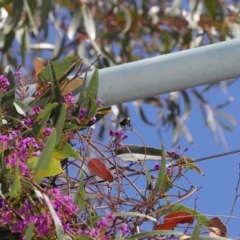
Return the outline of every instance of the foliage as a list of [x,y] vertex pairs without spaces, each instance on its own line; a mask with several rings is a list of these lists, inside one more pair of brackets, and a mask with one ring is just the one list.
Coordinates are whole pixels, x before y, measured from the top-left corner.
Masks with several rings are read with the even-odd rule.
[[[107,145],[94,139],[94,129],[92,125],[102,117],[110,112],[109,108],[103,107],[101,99],[97,99],[98,81],[98,70],[95,71],[89,83],[80,79],[78,71],[71,80],[69,74],[81,67],[81,59],[76,56],[70,56],[60,61],[49,61],[45,68],[38,59],[35,65],[37,86],[35,94],[29,96],[29,86],[24,85],[24,81],[19,70],[14,74],[10,65],[5,68],[4,75],[0,76],[1,121],[0,136],[0,159],[1,163],[0,174],[0,234],[7,230],[17,239],[129,239],[154,237],[158,235],[164,235],[166,239],[184,238],[189,233],[195,239],[199,236],[201,227],[206,228],[217,240],[219,236],[226,237],[227,232],[226,227],[219,218],[211,219],[194,209],[178,204],[199,189],[190,183],[185,174],[190,170],[196,170],[202,174],[201,170],[194,163],[194,159],[183,157],[184,153],[166,152],[162,143],[160,150],[145,146],[123,145],[123,141],[127,138],[126,131],[133,131],[130,124],[124,125],[120,131],[111,130],[109,142]],[[73,92],[79,86],[78,80],[83,86],[79,99],[74,99],[71,91],[63,96],[64,89],[68,88],[68,83]],[[154,167],[145,163],[148,158],[157,160]],[[176,231],[180,224],[185,224],[185,231]],[[180,186],[182,178],[187,180],[188,186]],[[196,221],[197,225],[193,230],[188,227]],[[131,164],[121,165],[122,159]],[[145,231],[139,230],[147,227],[153,230]],[[141,186],[144,181],[146,186]]]
[[[25,0],[13,1],[5,0],[0,3],[1,19],[0,26],[1,32],[0,39],[1,53],[0,74],[8,61],[17,68],[23,63],[22,69],[25,69],[25,78],[28,83],[33,79],[30,73],[32,69],[32,58],[37,56],[54,60],[73,53],[82,57],[88,66],[96,55],[103,54],[97,63],[97,69],[154,56],[206,45],[239,37],[239,1],[202,0],[198,1],[165,0],[153,1],[139,1],[95,0],[87,1],[53,0],[49,1]],[[173,146],[177,143],[182,133],[190,143],[193,143],[193,137],[187,127],[186,122],[191,113],[193,101],[197,103],[203,114],[204,121],[211,131],[215,140],[224,142],[223,130],[231,131],[236,124],[235,120],[228,114],[220,109],[231,103],[231,98],[213,106],[207,96],[207,91],[215,86],[220,86],[225,91],[232,80],[219,84],[215,84],[202,89],[187,90],[137,101],[135,105],[141,118],[146,124],[158,126],[162,125],[167,129],[171,128],[173,132]],[[155,120],[149,120],[144,106],[153,106],[159,110]],[[119,106],[119,113],[114,117],[118,120],[129,115],[127,106],[123,104]],[[104,132],[107,123],[104,124],[99,132]]]

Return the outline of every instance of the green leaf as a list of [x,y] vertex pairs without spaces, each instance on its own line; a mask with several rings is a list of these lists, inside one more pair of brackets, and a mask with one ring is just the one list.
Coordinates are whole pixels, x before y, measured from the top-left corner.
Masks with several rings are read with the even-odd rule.
[[51,10],[52,6],[52,2],[50,1],[42,1],[41,4],[41,8],[40,12],[41,16],[41,24],[40,29],[43,29],[44,31],[44,37],[47,38],[48,21],[48,16]]
[[214,0],[208,1],[210,0],[204,0],[203,2],[205,6],[205,7],[208,17],[212,19],[213,20],[215,20],[215,16],[217,12],[218,9],[219,11],[220,7],[219,2],[218,0]]
[[54,108],[52,113],[53,125],[55,127],[60,115],[61,111],[61,106],[63,102],[62,98],[61,91],[53,66],[52,62],[49,59],[48,63],[48,67],[51,83],[51,93],[53,101],[59,103],[59,105],[55,108]]
[[[51,103],[53,104],[48,104],[45,109],[44,109],[40,112],[33,125],[32,130],[33,135],[34,133],[34,137],[38,137],[41,133],[42,130],[45,126],[49,118],[51,112],[57,105],[58,107],[58,103]],[[31,132],[29,133],[30,135],[31,133]]]
[[33,31],[34,35],[38,35],[38,31],[37,27],[35,23],[35,21],[32,14],[30,7],[27,0],[23,0],[24,4],[24,7],[27,14],[31,29]]
[[79,130],[84,127],[80,126],[79,126],[75,124],[64,123],[63,129],[67,130],[68,131]]
[[79,212],[85,208],[86,204],[85,200],[86,196],[85,190],[84,187],[84,173],[81,169],[81,178],[78,188],[74,202],[74,204],[78,206],[79,210]]
[[34,224],[31,222],[30,222],[26,231],[25,238],[25,240],[31,240],[33,236]]
[[199,173],[204,176],[204,174],[202,170],[197,166],[192,163],[189,163],[188,165],[187,163],[186,170],[192,169],[195,170]]
[[[82,161],[83,161],[82,157],[78,154],[76,150],[73,148],[67,143],[65,143],[63,147],[63,148],[57,150],[54,154],[55,158],[57,156],[62,157],[58,159],[61,159],[70,157],[78,159]],[[55,155],[56,154],[58,155]]]
[[[57,175],[61,173],[62,173],[62,169],[61,164],[59,160],[54,158],[51,158],[46,169],[45,168],[42,174],[45,177],[49,177]],[[27,165],[31,172],[33,174],[36,168],[38,161],[39,163],[39,158],[37,157],[33,157],[27,160]]]
[[165,179],[166,171],[166,165],[165,152],[164,145],[165,144],[161,143],[161,163],[160,170],[158,175],[158,179],[156,183],[155,190],[156,193],[160,193]]
[[87,87],[80,98],[79,101],[80,108],[84,108],[89,109],[90,103],[91,103],[91,99],[94,98],[96,100],[98,88],[99,77],[99,72],[96,70],[95,70]]
[[201,225],[199,224],[197,224],[194,228],[193,232],[190,239],[192,240],[199,239],[200,232],[201,228]]
[[66,106],[63,102],[61,105],[61,109],[60,114],[57,121],[56,125],[55,129],[56,128],[57,135],[56,146],[58,145],[61,139],[61,137],[63,129],[65,123],[66,115]]
[[31,114],[32,110],[32,109],[21,101],[20,101],[16,99],[15,99],[13,103],[14,106],[17,112],[21,115],[25,116],[26,111],[27,112]]
[[[52,64],[57,80],[60,81],[65,80],[69,75],[76,67],[80,65],[81,61],[81,59],[77,56],[73,56],[75,55],[64,58],[62,61],[56,61],[52,62]],[[41,72],[40,74],[42,78],[45,83],[50,81],[50,77],[48,68],[44,68]]]
[[76,240],[93,240],[95,239],[90,237],[90,236],[82,234],[81,234],[77,235],[77,236]]
[[172,206],[171,209],[170,209],[163,211],[162,213],[160,208],[157,212],[161,213],[161,215],[165,215],[174,212],[182,211],[185,212],[190,213],[199,224],[204,226],[207,227],[208,227],[209,223],[209,219],[206,216],[192,208],[187,207],[179,204],[176,204]]
[[[21,19],[21,15],[23,11],[23,5],[24,7],[23,0],[19,0],[17,1],[11,2],[12,6],[12,11],[13,9],[12,15],[8,20],[10,19],[11,20],[6,23],[8,24],[4,24],[4,26],[3,31],[4,35],[13,34],[13,38],[15,36],[15,32],[14,30],[15,26],[19,23],[19,19]],[[5,52],[9,49],[7,48],[6,48],[4,52]],[[6,42],[8,42],[7,39],[6,37]],[[10,41],[10,45],[11,47],[11,43]]]
[[75,34],[77,29],[80,25],[81,19],[81,12],[79,8],[80,7],[76,7],[74,11],[73,15],[71,19],[70,25],[69,25],[67,34],[70,40],[72,40],[74,35]]
[[82,4],[82,12],[84,23],[85,29],[89,38],[89,39],[94,40],[96,37],[96,30],[94,20],[92,16],[91,12],[89,8],[85,3],[83,6]]
[[87,116],[89,118],[95,117],[95,116],[97,112],[97,108],[96,99],[92,97],[90,97],[90,104],[88,109]]
[[20,176],[18,174],[17,172],[14,178],[13,184],[11,186],[11,191],[10,193],[11,197],[18,197],[19,193],[20,193],[21,187]]
[[154,222],[156,222],[158,221],[154,218],[150,216],[143,214],[142,214],[138,212],[114,212],[113,214],[117,217],[122,217],[131,216],[135,216],[139,217],[146,218]]
[[54,128],[50,136],[47,141],[45,146],[40,156],[33,174],[34,181],[38,183],[39,184],[45,176],[45,173],[49,166],[56,143],[56,131]]
[[152,237],[159,234],[166,235],[166,234],[173,235],[183,235],[183,232],[168,230],[153,230],[151,231],[143,232],[136,234],[135,234],[130,237],[124,239],[127,240],[135,240],[139,238],[143,238]]
[[[117,149],[116,152],[117,156],[123,160],[124,161],[136,162],[138,160],[161,160],[162,150],[160,149],[149,147],[142,146],[136,145],[123,145],[122,147]],[[166,161],[167,160],[176,160],[180,158],[181,157],[177,154],[173,154],[172,152],[167,152],[166,150],[167,156],[165,156]],[[146,150],[146,155],[145,153]]]

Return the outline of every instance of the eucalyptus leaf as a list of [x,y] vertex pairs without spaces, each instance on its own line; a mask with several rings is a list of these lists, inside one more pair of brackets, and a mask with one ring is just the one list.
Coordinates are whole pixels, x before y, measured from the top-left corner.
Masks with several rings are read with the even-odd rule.
[[[138,160],[142,161],[145,160],[156,160],[160,161],[162,158],[162,150],[157,148],[141,146],[137,145],[123,145],[123,146],[117,149],[116,152],[117,156],[123,160],[124,161],[131,162],[135,162]],[[165,159],[168,160],[176,160],[180,158],[181,157],[177,154],[170,152],[168,152],[166,151]],[[146,155],[145,153],[146,151]]]

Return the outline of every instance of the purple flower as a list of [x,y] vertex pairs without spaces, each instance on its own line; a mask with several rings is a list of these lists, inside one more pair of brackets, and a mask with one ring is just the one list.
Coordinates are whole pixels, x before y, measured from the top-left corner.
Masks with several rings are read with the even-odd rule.
[[108,227],[109,226],[108,223],[107,219],[104,217],[99,221],[97,223],[97,227],[99,228],[104,227]]
[[159,163],[155,163],[154,169],[157,170],[161,169],[160,168],[160,164]]
[[123,223],[120,230],[121,230],[122,234],[122,236],[123,236],[129,233],[130,231],[127,224]]
[[69,93],[66,95],[65,95],[62,97],[64,102],[68,105],[66,106],[70,106],[74,104],[74,98],[71,92]]
[[90,121],[93,123],[97,122],[96,121],[96,117],[92,117],[91,119],[90,117]]
[[80,114],[78,118],[81,119],[85,117],[86,117],[87,111],[87,109],[83,108],[81,109],[80,110]]
[[172,151],[172,157],[174,157],[178,154],[177,153],[176,151]]
[[52,131],[53,130],[49,127],[45,127],[45,136],[47,136],[47,137],[51,135]]
[[111,214],[113,213],[108,213],[110,214],[107,214],[107,219],[111,220],[112,222],[115,218],[115,215]]
[[97,105],[100,106],[104,103],[103,102],[101,99],[97,99]]
[[0,93],[6,93],[9,85],[10,85],[9,81],[8,80],[4,75],[0,75]]
[[16,76],[20,77],[21,76],[21,72],[20,71],[16,71],[15,74]]
[[115,137],[116,132],[115,131],[111,129],[109,132],[109,135],[113,137],[114,135]]
[[33,123],[33,120],[29,118],[25,118],[24,120],[23,118],[23,122],[26,126],[31,127]]
[[37,106],[34,106],[32,109],[32,111],[34,115],[38,115],[42,110],[41,107]]

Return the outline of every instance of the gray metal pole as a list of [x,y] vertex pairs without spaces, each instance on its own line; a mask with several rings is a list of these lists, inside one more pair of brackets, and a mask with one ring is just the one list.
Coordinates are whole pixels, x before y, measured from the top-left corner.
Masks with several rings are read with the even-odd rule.
[[[98,97],[101,98],[106,106],[135,100],[175,91],[207,84],[215,83],[220,81],[238,77],[240,76],[240,39],[218,43],[183,51],[160,56],[138,61],[111,67],[99,70],[99,86]],[[75,91],[75,97],[78,98],[79,90]],[[91,71],[88,75],[88,80],[91,78]]]

